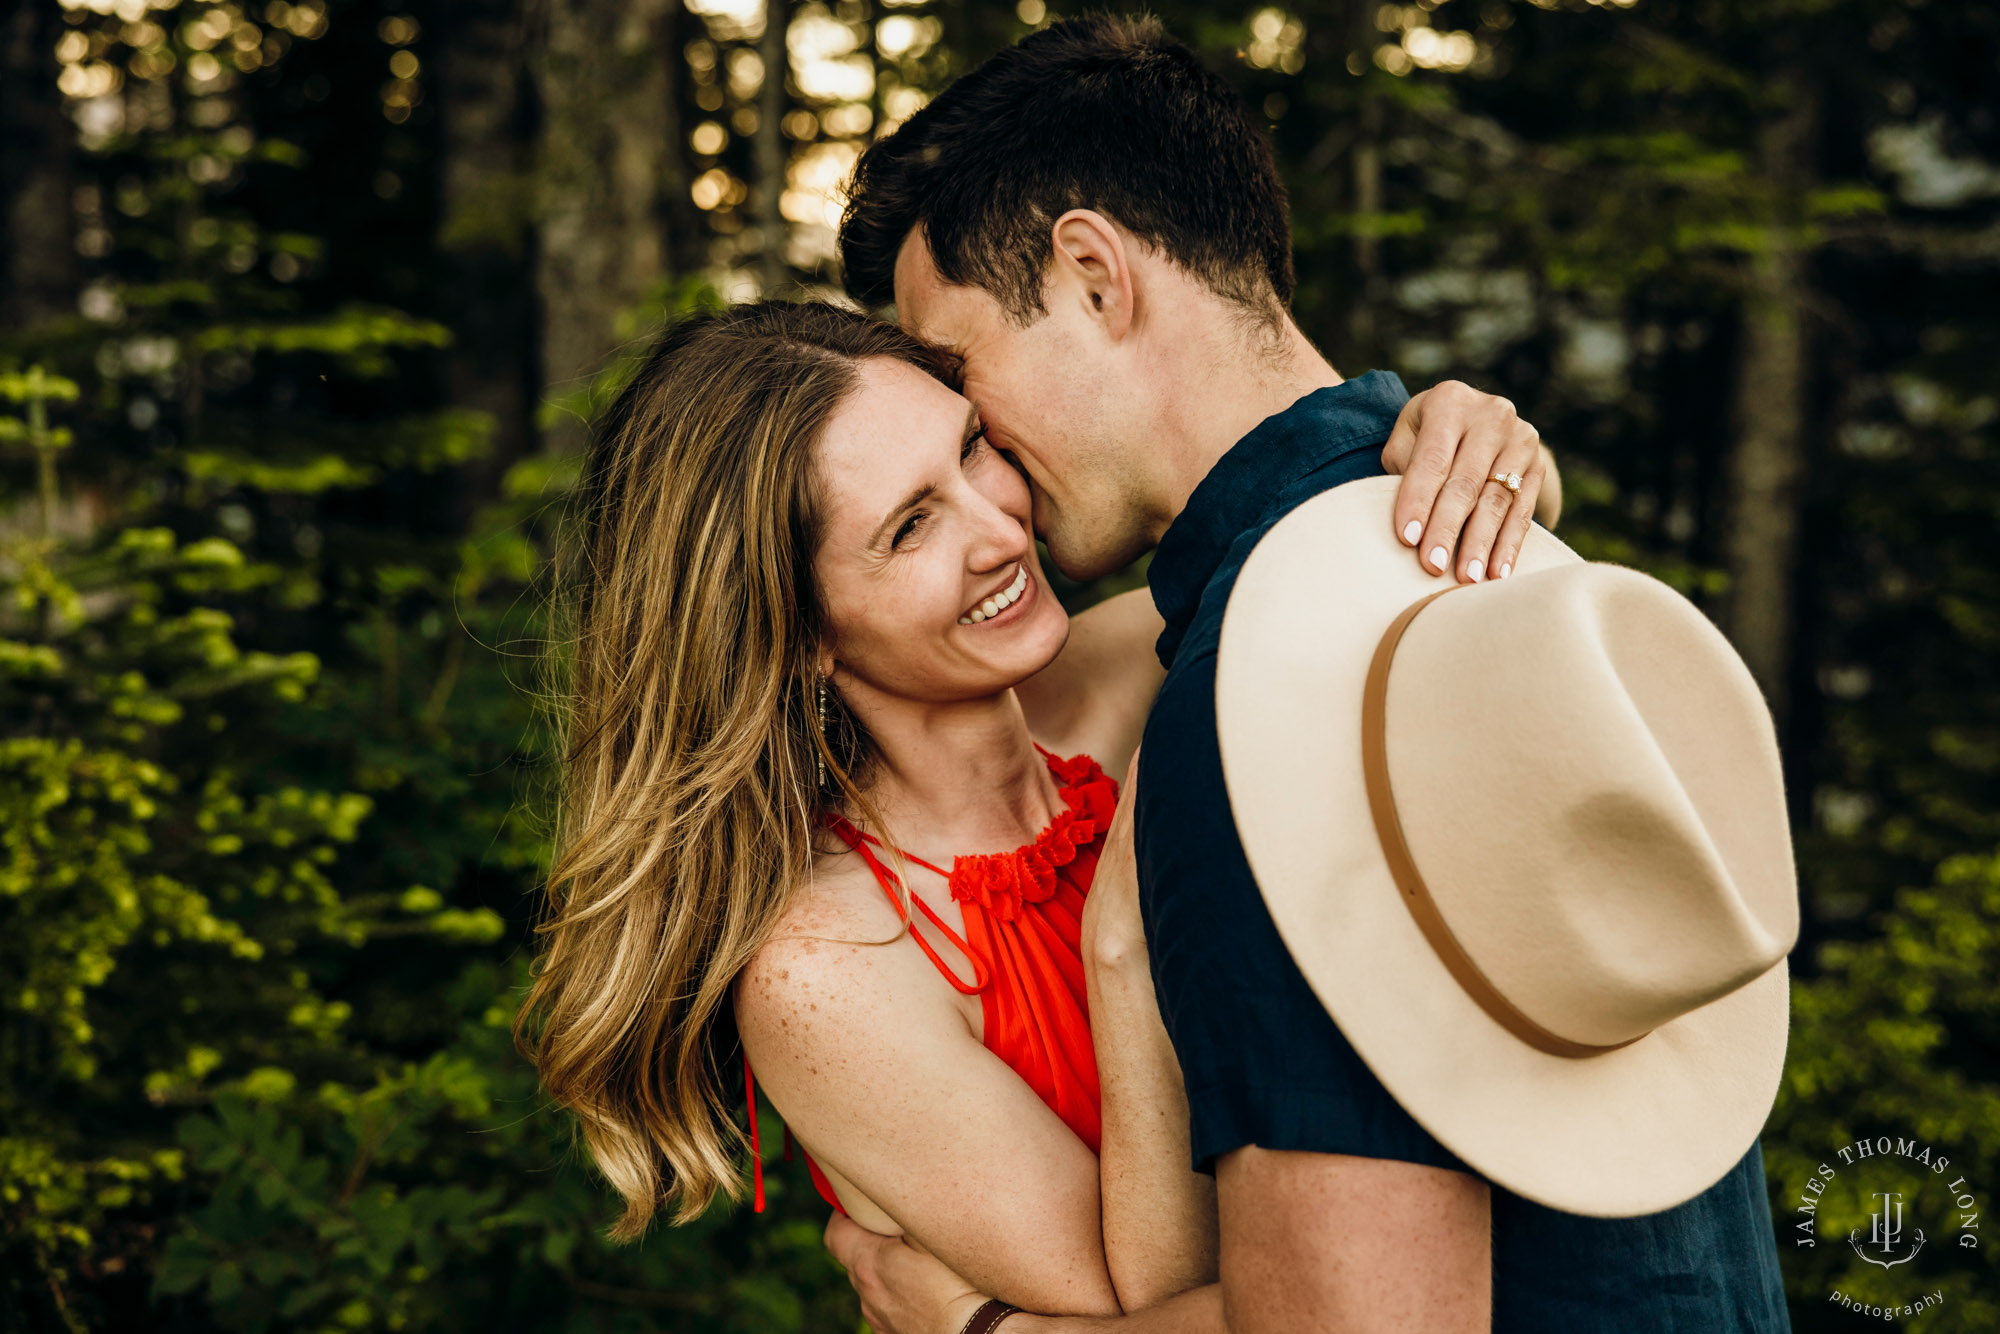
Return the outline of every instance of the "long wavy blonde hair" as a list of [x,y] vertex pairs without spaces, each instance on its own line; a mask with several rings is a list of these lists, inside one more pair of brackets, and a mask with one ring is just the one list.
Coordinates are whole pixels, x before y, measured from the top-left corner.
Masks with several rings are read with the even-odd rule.
[[822,518],[814,447],[870,357],[896,358],[952,383],[950,358],[891,325],[824,304],[762,303],[689,319],[665,331],[594,433],[569,540],[558,557],[558,607],[566,626],[556,699],[562,752],[555,855],[547,886],[542,951],[514,1032],[552,1096],[576,1114],[586,1147],[625,1205],[611,1237],[636,1238],[665,1205],[679,1224],[699,1215],[720,1191],[741,1199],[744,1143],[722,1073],[738,1049],[729,997],[732,981],[764,943],[807,876],[827,812],[843,808],[865,818],[869,740],[829,688],[824,726],[818,712],[824,614],[812,571]]

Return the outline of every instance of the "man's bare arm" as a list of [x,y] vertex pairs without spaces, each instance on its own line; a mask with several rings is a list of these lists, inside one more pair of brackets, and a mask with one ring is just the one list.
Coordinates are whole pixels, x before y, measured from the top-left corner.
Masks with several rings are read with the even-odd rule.
[[1462,1173],[1390,1160],[1247,1147],[1228,1154],[1218,1164],[1222,1248],[1221,1277],[1230,1334],[1277,1334],[1305,1329],[1393,1334],[1466,1334],[1491,1328],[1491,1218],[1489,1189],[1483,1181]]
[[[862,1315],[875,1334],[958,1334],[987,1298],[927,1252],[899,1237],[887,1237],[869,1231],[837,1214],[829,1222],[824,1239],[831,1254],[847,1271],[860,1300]],[[1227,1334],[1220,1285],[1211,1284],[1182,1294],[1147,1310],[1124,1316],[1047,1316],[1026,1312],[1009,1316],[1002,1326],[1003,1334]]]
[[1001,1334],[1228,1334],[1230,1329],[1224,1314],[1221,1285],[1211,1284],[1184,1293],[1163,1303],[1132,1314],[1116,1317],[1052,1317],[1023,1313],[1009,1317],[1001,1327]]

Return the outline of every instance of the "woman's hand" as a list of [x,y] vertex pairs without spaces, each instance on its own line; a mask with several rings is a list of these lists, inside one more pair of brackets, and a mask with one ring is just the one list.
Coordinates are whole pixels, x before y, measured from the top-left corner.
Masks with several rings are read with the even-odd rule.
[[[1511,401],[1477,391],[1459,381],[1445,381],[1414,396],[1405,406],[1381,455],[1384,470],[1403,476],[1393,513],[1398,539],[1415,548],[1425,569],[1438,573],[1453,565],[1461,582],[1473,582],[1510,573],[1533,518],[1552,528],[1560,512],[1560,477],[1535,427],[1519,418]],[[1496,473],[1519,474],[1518,493],[1492,479]]]
[[844,1267],[860,1299],[863,1316],[875,1334],[957,1334],[987,1298],[936,1258],[905,1238],[880,1236],[837,1212],[827,1226],[823,1240],[834,1259]]

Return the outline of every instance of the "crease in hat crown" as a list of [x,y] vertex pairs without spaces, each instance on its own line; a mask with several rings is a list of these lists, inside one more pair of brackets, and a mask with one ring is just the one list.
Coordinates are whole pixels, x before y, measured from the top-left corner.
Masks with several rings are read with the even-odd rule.
[[[1440,596],[1409,623],[1390,665],[1383,734],[1397,813],[1416,868],[1458,944],[1503,997],[1539,1026],[1570,1042],[1602,1047],[1628,1042],[1759,977],[1789,953],[1799,926],[1788,844],[1737,836],[1739,801],[1763,801],[1764,829],[1784,820],[1776,750],[1756,746],[1756,695],[1714,688],[1744,669],[1707,618],[1658,581],[1622,567],[1581,563]],[[1724,786],[1702,781],[1717,767],[1766,768],[1773,782]],[[1471,801],[1432,801],[1419,794],[1447,791],[1496,795]],[[1509,660],[1526,670],[1495,670]]]

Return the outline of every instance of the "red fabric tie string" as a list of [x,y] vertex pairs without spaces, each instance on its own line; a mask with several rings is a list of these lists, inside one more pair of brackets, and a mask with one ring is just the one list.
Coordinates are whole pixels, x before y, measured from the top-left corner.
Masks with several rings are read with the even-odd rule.
[[[974,969],[974,981],[969,984],[961,980],[920,933],[912,930],[910,935],[951,985],[963,995],[976,995],[986,991],[990,980],[979,954],[916,894],[910,893],[908,897],[938,931],[965,955]],[[860,830],[843,817],[835,816],[828,822],[850,846],[862,856],[906,927],[910,925],[908,913],[891,886],[901,882],[893,871],[874,854],[870,846],[884,846],[875,837]],[[950,873],[904,851],[903,859],[949,879]]]
[[746,1097],[748,1126],[753,1164],[753,1212],[762,1213],[765,1208],[765,1194],[761,1159],[754,1078],[750,1061],[746,1050],[743,1055],[743,1063]]

